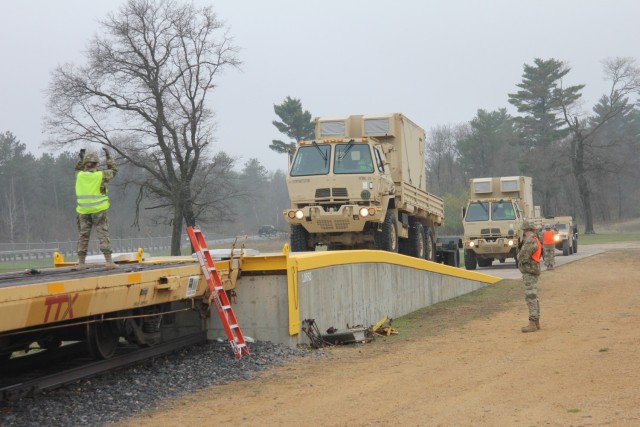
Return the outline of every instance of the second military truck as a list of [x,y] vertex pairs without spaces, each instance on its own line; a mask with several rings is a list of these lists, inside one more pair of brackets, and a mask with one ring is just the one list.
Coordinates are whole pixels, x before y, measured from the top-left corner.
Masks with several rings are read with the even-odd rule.
[[521,228],[524,219],[532,220],[540,215],[537,208],[533,206],[533,200],[532,181],[530,177],[518,176],[506,177],[476,178],[470,180],[470,199],[463,213],[464,235],[463,240],[465,263],[466,270],[475,270],[477,266],[484,267],[492,266],[494,259],[504,263],[507,258],[516,258],[523,234]]
[[298,142],[286,182],[292,207],[283,213],[291,227],[291,250],[296,251],[314,250],[317,245],[325,245],[330,249],[380,249],[435,261],[436,230],[443,222],[444,211],[442,199],[427,192],[425,170],[425,131],[400,113],[382,115],[353,115],[345,117],[315,119],[315,140]]

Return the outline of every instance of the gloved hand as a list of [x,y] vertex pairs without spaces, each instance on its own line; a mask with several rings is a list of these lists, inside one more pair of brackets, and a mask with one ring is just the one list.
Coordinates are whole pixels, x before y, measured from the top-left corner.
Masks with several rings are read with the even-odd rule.
[[108,148],[103,148],[103,150],[107,159],[110,159],[110,154],[108,150],[106,149]]
[[86,151],[87,150],[83,148],[83,149],[80,150],[79,155],[80,158],[83,159]]

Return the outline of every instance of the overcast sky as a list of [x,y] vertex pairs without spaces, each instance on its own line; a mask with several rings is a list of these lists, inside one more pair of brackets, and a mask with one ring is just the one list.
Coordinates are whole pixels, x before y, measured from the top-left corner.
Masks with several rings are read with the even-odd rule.
[[[198,0],[212,5],[219,17],[225,20],[241,52],[242,70],[226,70],[211,98],[218,126],[216,148],[239,158],[239,165],[254,157],[269,169],[286,169],[286,156],[272,152],[268,147],[272,139],[287,139],[270,123],[276,118],[272,108],[287,96],[301,99],[303,107],[315,117],[401,112],[427,130],[434,126],[467,122],[474,117],[478,108],[493,110],[504,107],[515,113],[507,101],[507,94],[516,91],[525,63],[532,63],[534,58],[554,58],[568,62],[572,69],[566,84],[585,84],[584,102],[589,109],[608,88],[603,80],[601,60],[618,56],[640,58],[640,2],[636,0],[455,0],[441,1],[419,0],[287,0]],[[0,132],[10,131],[36,155],[50,150],[40,145],[43,139],[41,123],[46,111],[45,92],[52,70],[61,63],[83,63],[83,51],[91,36],[100,30],[96,20],[116,11],[125,0],[3,0],[0,5]]]

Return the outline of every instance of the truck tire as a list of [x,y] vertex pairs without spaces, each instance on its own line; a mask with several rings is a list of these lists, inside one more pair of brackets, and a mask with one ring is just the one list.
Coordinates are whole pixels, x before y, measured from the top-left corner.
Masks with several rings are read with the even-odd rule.
[[564,256],[568,256],[569,254],[569,244],[568,240],[564,240],[562,246],[563,257]]
[[308,233],[306,229],[301,225],[292,224],[291,227],[290,238],[291,252],[301,252],[309,250],[307,243]]
[[474,251],[469,249],[465,249],[464,253],[465,263],[465,268],[468,270],[475,270],[477,266],[477,262],[476,255]]
[[387,211],[385,219],[380,230],[374,230],[374,247],[377,249],[397,253],[398,251],[398,242],[397,221],[395,216],[392,211]]
[[422,223],[415,221],[411,226],[409,230],[408,244],[409,246],[408,251],[408,255],[421,259],[425,259],[426,254],[428,253],[426,244],[427,245],[425,237],[425,231],[424,227]]
[[425,234],[425,238],[426,246],[425,259],[435,262],[436,258],[436,240],[434,230],[430,227],[426,227],[424,230]]

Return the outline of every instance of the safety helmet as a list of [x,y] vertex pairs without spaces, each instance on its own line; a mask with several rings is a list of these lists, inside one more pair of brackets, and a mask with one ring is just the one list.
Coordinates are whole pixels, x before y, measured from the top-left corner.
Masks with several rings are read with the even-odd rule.
[[535,231],[536,229],[536,228],[533,222],[528,220],[525,220],[522,224],[522,230],[531,230]]
[[98,155],[94,152],[90,152],[86,154],[83,159],[83,164],[85,165],[89,163],[99,163],[99,159]]

